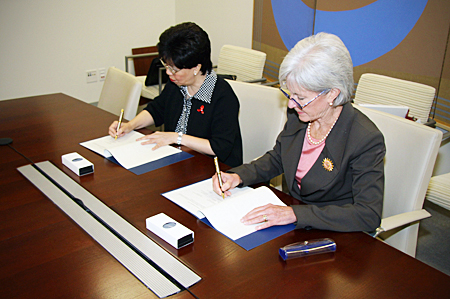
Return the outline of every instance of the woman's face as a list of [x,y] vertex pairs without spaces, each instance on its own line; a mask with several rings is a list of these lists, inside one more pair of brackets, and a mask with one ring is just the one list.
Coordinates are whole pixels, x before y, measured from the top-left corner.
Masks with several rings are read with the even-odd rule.
[[[299,119],[303,122],[311,122],[316,120],[327,116],[331,108],[330,102],[332,102],[331,95],[327,92],[320,94],[320,92],[310,91],[303,88],[295,84],[290,84],[288,82],[287,86],[291,94],[291,98],[288,103],[288,107],[294,109],[298,114]],[[297,104],[298,103],[303,106],[303,105],[307,104],[302,110]],[[309,104],[306,103],[310,102]]]
[[195,81],[195,77],[194,73],[197,72],[198,66],[195,67],[190,69],[180,69],[175,66],[169,64],[166,68],[166,73],[171,81],[179,86],[187,86],[192,85]]

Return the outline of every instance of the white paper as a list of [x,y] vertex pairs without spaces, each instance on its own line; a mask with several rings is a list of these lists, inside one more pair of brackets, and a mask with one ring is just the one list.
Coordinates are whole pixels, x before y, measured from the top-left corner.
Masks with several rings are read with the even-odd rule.
[[124,168],[129,169],[135,167],[181,152],[180,150],[170,146],[165,146],[161,147],[156,150],[152,150],[155,144],[142,145],[142,141],[137,141],[135,140],[145,135],[135,131],[132,131],[124,136],[116,139],[108,135],[103,137],[80,143],[83,146],[107,158],[113,156]]
[[252,190],[252,191],[235,197],[231,197],[227,200],[223,201],[220,205],[216,205],[202,210],[202,212],[216,229],[234,240],[238,239],[255,231],[255,226],[260,224],[246,225],[240,221],[242,217],[255,208],[271,203],[275,205],[286,206],[268,187],[263,186]]
[[[183,208],[200,219],[206,216],[202,214],[201,210],[218,204],[224,200],[221,196],[214,192],[212,188],[212,180],[211,178],[165,193],[162,195]],[[244,192],[253,189],[248,187],[242,188],[236,188],[231,191],[233,196]],[[227,200],[228,198],[224,199]]]
[[135,143],[137,138],[139,138],[145,135],[136,131],[132,131],[124,136],[116,139],[109,135],[81,143],[79,144],[105,157],[106,158],[111,157],[111,153],[106,149],[112,149],[117,147],[127,145],[125,144]]
[[219,231],[231,239],[235,240],[252,233],[258,224],[252,225],[246,225],[240,222],[242,217],[255,208],[271,203],[275,205],[286,206],[268,187],[261,187],[254,189],[248,187],[231,189],[232,195],[223,200],[221,196],[216,194],[212,188],[212,179],[208,179],[179,189],[162,194],[167,198],[180,206],[200,219],[206,217],[215,229]]

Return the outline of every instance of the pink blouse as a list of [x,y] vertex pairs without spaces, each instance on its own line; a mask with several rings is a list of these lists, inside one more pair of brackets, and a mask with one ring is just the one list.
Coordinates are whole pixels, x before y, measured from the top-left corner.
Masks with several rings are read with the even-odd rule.
[[[303,145],[302,152],[298,165],[296,175],[297,184],[301,190],[301,180],[315,163],[323,149],[325,145],[325,141],[317,145],[311,143],[308,138],[306,133],[305,138]],[[311,137],[314,142],[320,141]]]

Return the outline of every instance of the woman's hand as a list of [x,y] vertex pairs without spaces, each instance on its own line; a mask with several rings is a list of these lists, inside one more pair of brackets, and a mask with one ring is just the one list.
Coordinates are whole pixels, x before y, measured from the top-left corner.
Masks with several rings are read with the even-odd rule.
[[117,132],[118,121],[115,121],[110,125],[109,130],[109,135],[115,138],[117,133],[117,137],[122,137],[128,133],[133,130],[129,123],[121,123],[121,126]]
[[217,173],[212,177],[213,185],[213,189],[217,194],[222,195],[222,190],[225,194],[225,196],[230,196],[231,194],[230,190],[234,188],[240,184],[242,182],[238,174],[232,173],[227,173],[221,172],[221,174],[223,185],[223,189],[221,190],[218,179]]
[[255,228],[258,230],[264,229],[274,225],[283,225],[293,223],[297,221],[297,219],[292,208],[287,206],[279,206],[271,204],[268,204],[254,209],[245,215],[241,220],[241,222],[247,225],[252,224],[263,223]]
[[178,134],[179,133],[173,132],[161,132],[157,131],[149,135],[144,136],[137,139],[137,141],[146,140],[140,144],[143,144],[141,145],[150,144],[157,144],[151,150],[155,150],[163,146],[175,143],[177,142]]

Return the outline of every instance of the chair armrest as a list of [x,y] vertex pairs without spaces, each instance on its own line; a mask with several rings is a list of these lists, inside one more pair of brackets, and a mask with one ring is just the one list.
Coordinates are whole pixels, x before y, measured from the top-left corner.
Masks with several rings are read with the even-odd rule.
[[385,218],[381,219],[381,223],[379,229],[378,227],[374,236],[372,237],[377,237],[380,233],[388,231],[402,226],[408,224],[412,223],[431,216],[431,214],[424,209],[421,210],[413,211],[400,214]]
[[155,56],[159,54],[159,52],[153,52],[149,53],[139,54],[130,55],[126,55],[125,57],[126,59],[131,58],[137,58],[144,57]]
[[242,82],[251,83],[253,83],[264,82],[268,80],[265,78],[259,78],[261,79],[256,79],[245,81]]
[[433,119],[427,119],[429,120],[425,123],[423,123],[423,125],[428,126],[434,128],[436,127],[436,121]]
[[380,225],[375,232],[368,232],[372,237],[376,237],[380,234],[387,231],[409,224],[420,220],[426,218],[431,217],[431,214],[424,209],[418,210],[404,213],[385,218],[382,219]]
[[450,142],[450,127],[447,126],[440,123],[436,123],[436,128],[444,132],[443,133],[441,144],[440,146],[442,147],[443,146]]
[[165,67],[161,67],[159,68],[158,77],[159,93],[160,94],[161,94],[162,88],[162,72],[166,70]]
[[279,83],[278,79],[277,81],[263,83],[260,85],[269,86],[273,86],[279,84]]

